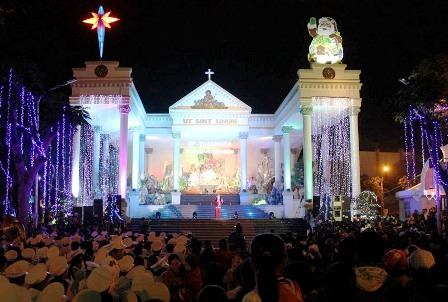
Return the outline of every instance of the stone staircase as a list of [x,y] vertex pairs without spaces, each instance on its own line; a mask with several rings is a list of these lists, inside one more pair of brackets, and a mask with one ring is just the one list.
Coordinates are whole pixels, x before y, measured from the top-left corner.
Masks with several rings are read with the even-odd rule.
[[[159,212],[162,219],[172,219],[193,218],[193,213],[196,212],[198,219],[215,219],[215,206],[211,204],[203,205],[196,204],[182,205],[184,204],[178,205],[169,204],[150,212],[145,217],[152,219],[156,219],[157,212]],[[235,214],[237,213],[239,219],[265,219],[269,218],[269,214],[257,207],[250,205],[228,204],[221,205],[221,219],[235,218]]]
[[[210,240],[216,248],[220,239],[228,239],[229,234],[233,232],[235,224],[238,222],[242,225],[244,234],[248,245],[256,234],[267,232],[272,232],[282,236],[290,233],[298,236],[306,234],[307,224],[303,219],[269,219],[267,218],[257,219],[175,219],[169,218],[165,219],[163,217],[160,219],[149,219],[149,231],[172,233],[191,233],[200,240]],[[127,224],[128,228],[134,232],[140,232],[141,219],[135,219],[131,222]]]

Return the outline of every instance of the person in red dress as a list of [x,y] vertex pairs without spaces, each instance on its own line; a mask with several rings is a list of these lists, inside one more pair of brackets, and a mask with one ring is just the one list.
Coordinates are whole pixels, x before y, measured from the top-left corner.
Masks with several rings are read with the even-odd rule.
[[219,219],[220,217],[221,219],[221,205],[223,204],[223,200],[220,196],[218,193],[214,200],[215,208],[215,218]]

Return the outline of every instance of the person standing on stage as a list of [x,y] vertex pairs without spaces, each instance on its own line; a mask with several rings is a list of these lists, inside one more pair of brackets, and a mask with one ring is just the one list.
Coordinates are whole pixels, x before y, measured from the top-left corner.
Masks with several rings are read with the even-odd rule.
[[223,200],[218,193],[214,200],[215,208],[215,218],[220,219],[221,217],[221,205],[223,204]]

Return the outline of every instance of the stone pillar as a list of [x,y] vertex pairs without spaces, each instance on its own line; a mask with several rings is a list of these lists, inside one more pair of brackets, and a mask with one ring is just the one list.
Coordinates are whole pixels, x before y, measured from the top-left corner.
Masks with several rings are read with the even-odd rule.
[[145,148],[146,158],[146,170],[148,175],[151,175],[151,165],[150,156],[153,152],[153,148]]
[[173,141],[173,190],[175,192],[179,192],[179,181],[180,161],[180,143],[181,133],[179,132],[174,132],[172,133]]
[[99,169],[100,165],[100,155],[101,131],[101,127],[99,126],[94,126],[93,129],[94,129],[93,156],[93,194],[94,198],[98,198],[98,195],[100,191],[100,185],[99,181],[100,177],[100,173]]
[[81,126],[77,126],[76,133],[75,131],[73,142],[73,148],[72,169],[72,193],[75,198],[78,198],[79,194],[80,176],[79,174],[80,170],[80,142]]
[[276,184],[278,188],[280,188],[281,178],[281,155],[280,151],[281,145],[282,135],[275,135],[273,136],[274,144],[274,166],[275,180],[275,184]]
[[122,199],[126,198],[127,174],[127,152],[128,130],[128,115],[130,111],[129,105],[119,105],[120,119],[120,132],[119,147],[120,145],[119,154],[119,181],[118,186],[119,184],[118,193]]
[[358,118],[358,115],[360,111],[360,107],[351,107],[349,112],[350,118],[350,143],[351,167],[352,189],[352,198],[356,198],[361,192],[360,169],[359,146]]
[[172,133],[173,141],[173,192],[171,193],[172,199],[172,204],[180,204],[180,198],[181,194],[179,190],[179,182],[180,160],[180,144],[181,132],[174,132]]
[[313,200],[313,175],[312,164],[313,160],[312,147],[312,127],[311,120],[312,106],[302,106],[300,110],[303,117],[303,150],[304,172],[304,190],[305,200]]
[[241,132],[240,134],[239,132],[240,146],[240,155],[241,175],[241,191],[247,190],[247,143],[248,133],[246,132]]
[[284,155],[283,153],[284,163],[284,191],[286,191],[291,188],[291,165],[290,134],[293,127],[291,126],[284,126],[282,127],[283,139],[283,149]]
[[146,136],[143,134],[141,134],[139,138],[139,178],[142,180],[145,174],[145,146]]
[[140,139],[141,127],[133,127],[131,128],[132,136],[132,185],[132,189],[135,190],[138,188],[139,173],[139,169],[140,163],[139,165],[140,153],[139,155],[140,149]]

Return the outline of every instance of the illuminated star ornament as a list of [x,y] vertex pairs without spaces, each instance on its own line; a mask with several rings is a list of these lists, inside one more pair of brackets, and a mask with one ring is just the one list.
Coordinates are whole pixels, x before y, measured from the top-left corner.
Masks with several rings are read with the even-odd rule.
[[98,13],[91,12],[91,13],[93,17],[88,19],[83,20],[84,23],[92,24],[92,28],[90,29],[97,29],[98,39],[99,45],[100,57],[102,60],[103,52],[104,40],[105,32],[105,28],[111,28],[110,22],[111,23],[112,23],[119,20],[118,18],[112,17],[110,15],[110,11],[106,13],[105,13],[103,8],[101,5],[98,10]]

